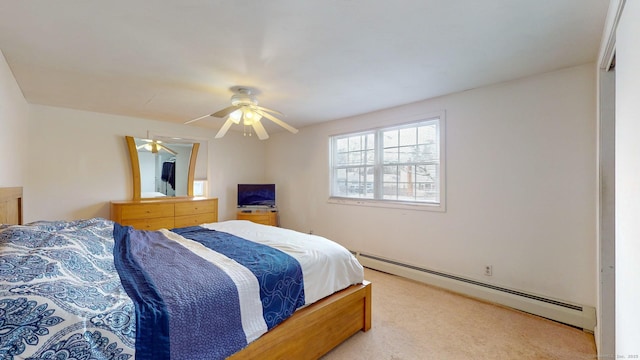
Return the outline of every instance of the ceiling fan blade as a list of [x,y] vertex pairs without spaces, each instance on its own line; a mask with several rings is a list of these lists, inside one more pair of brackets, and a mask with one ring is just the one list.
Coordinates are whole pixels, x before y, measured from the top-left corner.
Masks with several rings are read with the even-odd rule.
[[242,107],[240,106],[235,106],[235,105],[223,109],[216,112],[211,115],[212,116],[220,118],[222,118],[228,115],[234,111]]
[[205,118],[211,116],[213,116],[213,114],[209,114],[209,115],[202,116],[188,121],[184,122],[184,124],[189,124],[194,122]]
[[233,120],[230,118],[228,118],[219,131],[216,135],[215,138],[222,138],[226,133],[233,123]]
[[256,134],[260,140],[264,140],[269,138],[269,136],[266,131],[264,127],[259,120],[258,121],[254,121],[252,124],[254,131],[255,129]]
[[281,120],[275,117],[267,112],[259,110],[255,110],[256,112],[264,117],[265,117],[277,124],[286,129],[292,133],[296,134],[299,131]]
[[251,106],[256,109],[261,110],[267,112],[274,113],[282,116],[283,114],[281,112],[274,110],[270,109],[255,105]]

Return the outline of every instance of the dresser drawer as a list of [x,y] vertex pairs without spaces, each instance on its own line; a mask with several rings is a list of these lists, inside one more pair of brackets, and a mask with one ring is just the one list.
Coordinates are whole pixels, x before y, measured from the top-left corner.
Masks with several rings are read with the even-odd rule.
[[214,200],[201,200],[199,201],[180,202],[175,204],[175,216],[181,216],[197,214],[210,213],[217,213],[217,202]]
[[238,220],[249,220],[253,222],[260,223],[267,223],[269,220],[269,215],[265,214],[238,214],[237,217]]
[[248,220],[257,223],[266,225],[277,226],[277,213],[271,212],[259,212],[249,213],[237,212],[237,220]]
[[126,220],[172,217],[174,216],[174,204],[170,203],[159,203],[155,204],[143,204],[127,205],[122,207],[121,212],[121,217],[122,221]]
[[197,214],[181,216],[175,216],[175,228],[182,227],[193,226],[200,225],[205,223],[209,223],[216,222],[217,218],[214,213],[209,213],[205,214]]
[[136,229],[143,230],[155,230],[163,228],[170,229],[174,228],[174,217],[162,217],[160,218],[136,219],[127,220],[123,220],[120,224],[127,226],[132,226]]
[[133,226],[137,229],[155,230],[162,228],[171,229],[177,227],[183,227],[203,224],[208,223],[217,222],[218,216],[217,205],[218,203],[216,198],[170,198],[150,201],[115,201],[111,202],[111,219],[123,225]]

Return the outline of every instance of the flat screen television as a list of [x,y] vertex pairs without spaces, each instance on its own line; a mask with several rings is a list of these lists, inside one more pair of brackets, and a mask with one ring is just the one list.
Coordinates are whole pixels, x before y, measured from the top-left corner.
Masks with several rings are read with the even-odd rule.
[[252,206],[265,207],[276,207],[276,199],[275,184],[238,184],[238,192],[237,190],[238,199],[237,203],[238,207],[248,207]]

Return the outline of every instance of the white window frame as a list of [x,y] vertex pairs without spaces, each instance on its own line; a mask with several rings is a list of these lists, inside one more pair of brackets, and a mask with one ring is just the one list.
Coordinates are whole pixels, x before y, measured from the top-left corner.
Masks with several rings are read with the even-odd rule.
[[[328,202],[334,204],[392,208],[425,211],[433,211],[446,212],[446,206],[446,138],[445,113],[443,111],[435,114],[424,114],[406,118],[401,122],[364,130],[347,132],[330,136],[329,142],[330,152],[330,167],[329,172],[330,194]],[[379,146],[380,142],[379,138],[384,130],[391,129],[434,120],[438,120],[439,140],[439,148],[440,158],[438,178],[440,186],[439,203],[433,202],[419,202],[396,200],[380,199],[380,191],[382,180],[382,170],[383,165],[382,154],[383,149]],[[376,156],[374,181],[378,194],[374,194],[375,199],[355,197],[334,196],[334,187],[336,183],[334,180],[334,165],[335,139],[344,136],[354,136],[374,131],[376,139]]]

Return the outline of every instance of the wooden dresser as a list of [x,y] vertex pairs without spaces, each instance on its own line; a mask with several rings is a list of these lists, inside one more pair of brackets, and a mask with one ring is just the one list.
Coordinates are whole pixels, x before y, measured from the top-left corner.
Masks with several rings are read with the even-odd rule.
[[169,229],[197,225],[205,223],[217,222],[218,216],[218,198],[180,198],[160,199],[121,201],[111,201],[111,220],[124,225],[132,226],[137,229],[152,230],[163,228]]

